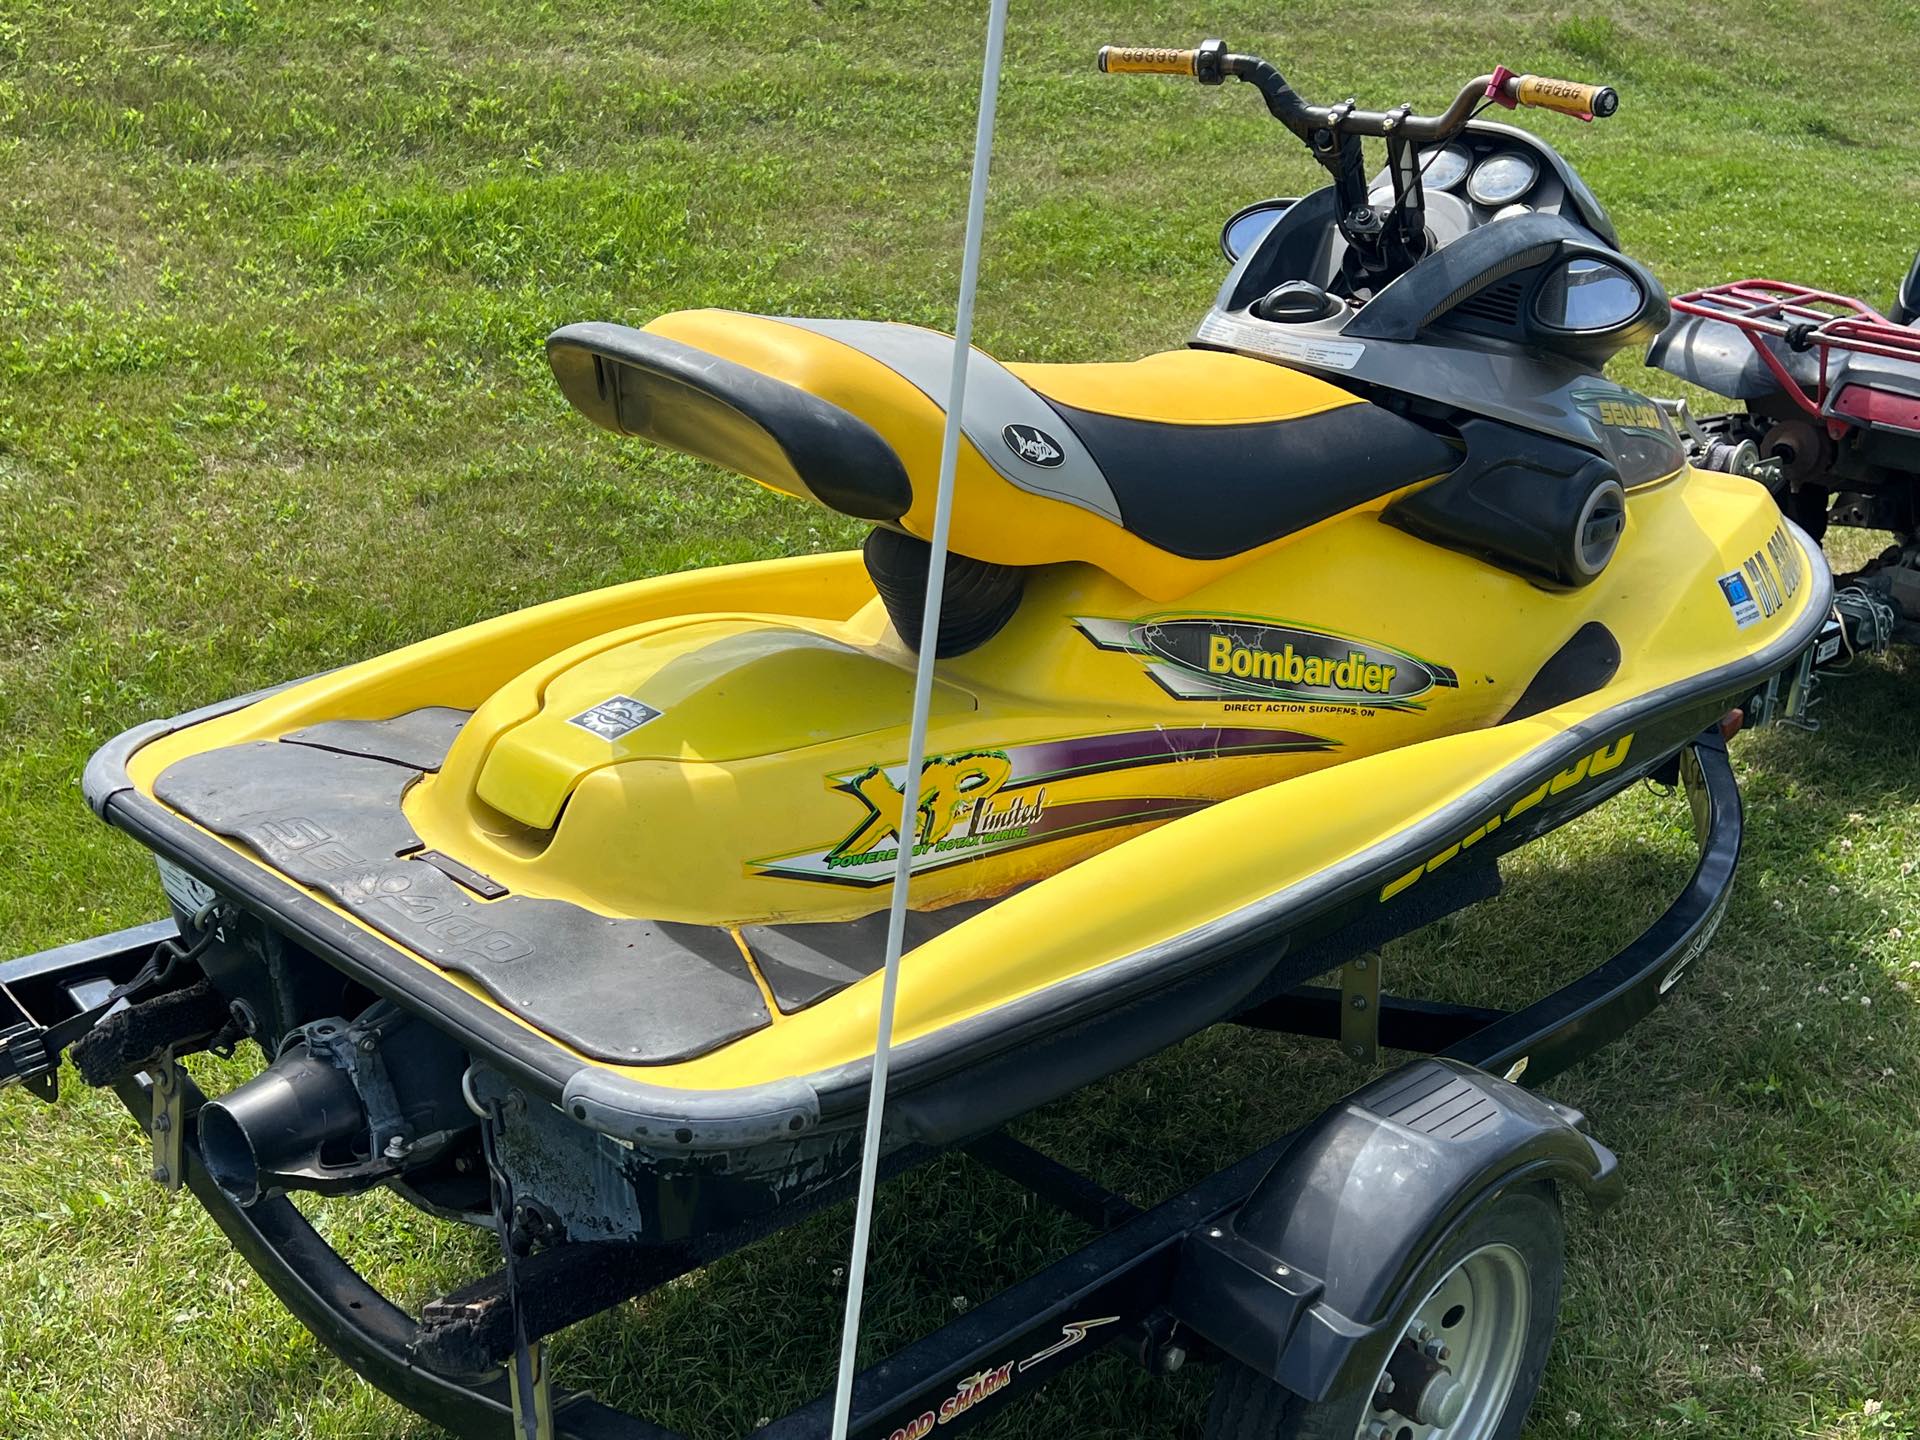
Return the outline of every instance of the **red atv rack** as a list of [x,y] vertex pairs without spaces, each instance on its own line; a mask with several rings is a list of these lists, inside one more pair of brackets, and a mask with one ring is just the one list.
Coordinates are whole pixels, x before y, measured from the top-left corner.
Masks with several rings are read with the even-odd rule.
[[[1803,410],[1842,431],[1848,422],[1832,419],[1822,408],[1827,398],[1830,355],[1837,349],[1920,363],[1920,330],[1894,323],[1859,299],[1797,285],[1764,279],[1750,279],[1717,285],[1687,293],[1671,302],[1673,311],[1729,324],[1741,330],[1782,388]],[[1792,375],[1775,349],[1766,342],[1771,337],[1793,350],[1818,352],[1818,385],[1812,393]]]

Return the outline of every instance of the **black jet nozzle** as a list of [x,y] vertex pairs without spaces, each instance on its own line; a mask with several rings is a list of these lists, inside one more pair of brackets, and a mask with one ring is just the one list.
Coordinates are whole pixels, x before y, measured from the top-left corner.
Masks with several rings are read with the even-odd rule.
[[365,1164],[328,1165],[326,1155],[369,1135],[368,1117],[349,1074],[297,1043],[259,1075],[199,1110],[199,1148],[207,1171],[221,1188],[242,1206],[250,1206],[271,1190],[289,1188],[332,1189],[327,1180],[365,1173]]

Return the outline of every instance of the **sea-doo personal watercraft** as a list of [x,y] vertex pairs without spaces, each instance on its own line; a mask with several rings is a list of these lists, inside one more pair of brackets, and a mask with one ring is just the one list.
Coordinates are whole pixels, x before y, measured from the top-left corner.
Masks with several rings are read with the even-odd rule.
[[[1830,591],[1821,554],[1751,480],[1694,468],[1662,409],[1599,373],[1609,355],[1661,332],[1668,302],[1567,163],[1529,132],[1474,118],[1490,102],[1606,116],[1614,92],[1501,71],[1473,80],[1441,116],[1306,105],[1270,65],[1211,42],[1193,51],[1103,51],[1102,69],[1246,81],[1333,174],[1328,189],[1242,211],[1222,236],[1233,268],[1188,347],[1119,363],[1025,364],[969,354],[927,763],[903,771],[952,340],[912,325],[704,310],[562,328],[547,343],[557,383],[586,419],[872,525],[863,550],[646,579],[511,614],[325,674],[136,728],[102,749],[84,775],[89,804],[155,853],[175,917],[157,957],[133,969],[131,940],[17,962],[16,994],[90,996],[84,1013],[19,1032],[152,1113],[159,1178],[189,1181],[294,1308],[368,1374],[427,1410],[486,1401],[444,1376],[628,1294],[833,1194],[852,1166],[872,1064],[887,882],[904,846],[913,870],[885,1140],[895,1163],[971,1137],[1225,1018],[1450,1053],[1363,1092],[1315,1131],[1142,1218],[1071,1283],[968,1316],[967,1332],[862,1390],[860,1433],[922,1436],[997,1392],[1125,1331],[1170,1367],[1166,1313],[1302,1401],[1371,1395],[1426,1434],[1491,1435],[1535,1359],[1417,1337],[1405,1315],[1465,1313],[1447,1286],[1510,1296],[1501,1333],[1530,1335],[1527,1241],[1437,1252],[1546,1180],[1606,1192],[1612,1162],[1559,1112],[1494,1077],[1549,1074],[1646,1011],[1703,949],[1724,903],[1739,821],[1719,734],[1800,704]],[[1492,891],[1495,858],[1647,775],[1693,783],[1708,848],[1687,901],[1609,970],[1518,1015],[1383,1001],[1367,949]],[[339,1267],[278,1194],[384,1185],[426,1206],[510,1224],[525,1273],[433,1306],[421,1330]],[[201,1105],[174,1057],[247,1036],[270,1057],[259,1077]],[[990,1160],[1104,1224],[1135,1213],[1001,1147]],[[665,1258],[567,1267],[600,1240]],[[1388,169],[1368,180],[1361,139],[1387,140]],[[1348,961],[1346,993],[1298,988]],[[1537,1196],[1512,1223],[1545,1236]]]
[[[1263,994],[1301,939],[1413,888],[1458,845],[1529,836],[1668,761],[1679,747],[1800,658],[1827,612],[1824,566],[1752,482],[1693,468],[1661,409],[1597,373],[1608,354],[1661,332],[1667,302],[1566,163],[1527,133],[1467,119],[1484,83],[1438,118],[1392,117],[1395,165],[1370,191],[1359,178],[1355,130],[1307,125],[1337,184],[1269,215],[1188,347],[1127,362],[1035,365],[972,356],[929,760],[908,807],[900,766],[950,339],[907,324],[702,311],[562,328],[547,343],[558,384],[585,417],[874,525],[863,550],[654,578],[524,610],[277,690],[138,728],[105,748],[85,776],[89,803],[156,853],[180,919],[225,913],[198,963],[281,1065],[318,1065],[314,1024],[353,1028],[358,1005],[445,1048],[445,1105],[417,1124],[400,1112],[281,1154],[249,1129],[260,1090],[218,1104],[202,1122],[211,1165],[239,1190],[349,1186],[403,1175],[471,1131],[458,1080],[482,1096],[518,1086],[560,1104],[570,1125],[530,1124],[519,1144],[633,1143],[631,1208],[592,1194],[543,1197],[568,1233],[653,1235],[710,1218],[662,1197],[713,1175],[774,1194],[836,1172],[873,1043],[876,924],[896,846],[914,845],[914,931],[901,986],[896,1078],[903,1131],[976,1131],[1143,1055]],[[1494,92],[1571,109],[1611,103],[1507,77]],[[1258,70],[1247,76],[1286,119],[1292,92]]]

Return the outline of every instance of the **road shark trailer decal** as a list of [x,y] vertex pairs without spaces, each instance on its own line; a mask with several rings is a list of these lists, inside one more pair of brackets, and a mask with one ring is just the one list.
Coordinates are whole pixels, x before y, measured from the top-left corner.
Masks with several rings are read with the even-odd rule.
[[1454,670],[1372,642],[1244,615],[1176,615],[1150,616],[1137,621],[1076,617],[1076,626],[1099,648],[1133,654],[1147,660],[1147,674],[1169,693],[1180,700],[1221,701],[1257,699],[1404,709],[1420,707],[1417,699],[1437,687],[1458,688]]
[[923,1440],[938,1427],[952,1423],[982,1401],[999,1396],[1031,1368],[1081,1343],[1094,1328],[1118,1324],[1123,1317],[1114,1315],[1062,1324],[1063,1339],[1017,1362],[1006,1361],[957,1380],[954,1394],[943,1399],[937,1410],[928,1410],[889,1433],[886,1440]]
[[[1092,831],[1175,819],[1213,804],[1211,797],[1179,795],[1074,797],[1075,782],[1116,771],[1189,762],[1332,749],[1333,740],[1288,729],[1197,726],[1157,728],[931,756],[924,764],[916,814],[913,872],[921,873],[1021,847]],[[905,765],[896,764],[829,776],[828,784],[860,801],[866,813],[840,840],[822,849],[751,862],[755,874],[864,887],[889,884],[899,845],[906,784]]]
[[1115,1315],[1079,1321],[1071,1321],[1062,1325],[1062,1339],[1050,1346],[1018,1362],[1015,1373],[1023,1373],[1032,1367],[1080,1344],[1092,1329],[1118,1323],[1123,1317]]

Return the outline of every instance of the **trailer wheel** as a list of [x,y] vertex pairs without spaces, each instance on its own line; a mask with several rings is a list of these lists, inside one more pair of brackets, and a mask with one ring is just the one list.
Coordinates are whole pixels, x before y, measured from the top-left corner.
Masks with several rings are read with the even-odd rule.
[[1508,1191],[1481,1207],[1426,1266],[1409,1292],[1417,1298],[1395,1318],[1401,1332],[1392,1357],[1369,1386],[1311,1403],[1231,1358],[1225,1362],[1215,1388],[1205,1434],[1208,1440],[1515,1440],[1537,1392],[1554,1331],[1564,1273],[1564,1227],[1555,1188],[1537,1183]]

